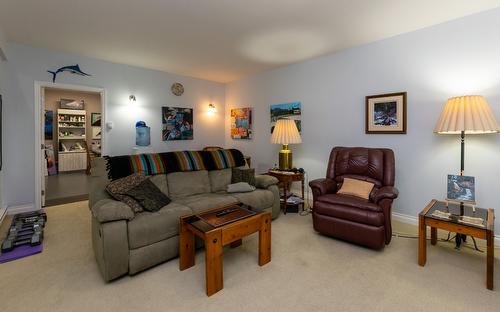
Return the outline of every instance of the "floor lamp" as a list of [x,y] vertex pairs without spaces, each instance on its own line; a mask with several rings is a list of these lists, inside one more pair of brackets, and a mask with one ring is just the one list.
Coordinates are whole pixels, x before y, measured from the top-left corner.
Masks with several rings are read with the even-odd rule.
[[[471,95],[467,96],[455,97],[448,99],[442,111],[434,132],[440,134],[460,134],[461,142],[461,158],[460,175],[464,175],[464,163],[465,141],[465,136],[469,134],[486,134],[497,133],[500,131],[500,127],[497,122],[489,105],[483,96]],[[465,235],[456,234],[456,247],[460,248],[462,240],[465,240]],[[463,214],[464,203],[460,202],[460,212]]]

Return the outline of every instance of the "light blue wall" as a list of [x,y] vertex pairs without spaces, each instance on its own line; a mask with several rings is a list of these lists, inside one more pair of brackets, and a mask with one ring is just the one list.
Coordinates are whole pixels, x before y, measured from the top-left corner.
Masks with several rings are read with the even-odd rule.
[[[34,200],[34,130],[34,81],[51,81],[51,75],[45,71],[68,65],[79,64],[82,70],[93,76],[85,77],[63,73],[57,77],[57,82],[66,84],[83,85],[106,89],[106,121],[114,122],[114,128],[106,133],[107,139],[105,149],[109,155],[130,154],[135,143],[135,121],[144,120],[151,128],[152,149],[156,152],[187,149],[199,149],[206,145],[224,145],[224,104],[224,88],[223,84],[152,70],[112,63],[69,54],[55,52],[9,43],[7,50],[9,57],[6,70],[8,75],[7,84],[8,105],[4,108],[4,159],[5,169],[3,173],[4,183],[4,203],[9,206],[32,204]],[[194,140],[189,141],[165,142],[161,141],[161,106],[194,107]],[[181,82],[185,88],[185,93],[181,97],[173,96],[169,87],[175,82]],[[219,112],[211,116],[207,112],[210,101],[216,105]],[[137,102],[132,104],[127,100],[130,94],[137,96]]]
[[[252,162],[261,171],[277,163],[278,146],[270,146],[270,129],[269,104],[296,101],[302,101],[302,127],[303,145],[292,145],[295,166],[306,168],[310,179],[324,177],[329,153],[333,146],[391,147],[396,153],[396,183],[401,193],[394,206],[394,211],[415,217],[432,198],[443,199],[446,195],[446,173],[458,173],[460,166],[460,142],[458,136],[440,136],[432,133],[446,98],[466,94],[480,94],[486,97],[500,122],[500,8],[490,11],[337,53],[267,72],[228,84],[226,88],[226,128],[229,128],[229,114],[232,107],[254,107],[254,139],[249,141],[232,140],[226,131],[226,145],[234,145],[253,157]],[[477,201],[480,206],[500,209],[499,181],[500,171],[500,135],[467,136],[465,173],[477,177]],[[406,135],[365,135],[365,96],[400,91],[408,91],[408,130]],[[500,228],[500,217],[495,225]]]

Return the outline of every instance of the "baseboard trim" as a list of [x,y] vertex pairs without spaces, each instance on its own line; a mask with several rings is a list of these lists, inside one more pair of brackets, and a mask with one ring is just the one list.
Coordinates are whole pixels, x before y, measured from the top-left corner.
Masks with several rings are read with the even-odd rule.
[[10,215],[27,212],[38,210],[38,209],[35,208],[35,204],[33,203],[29,203],[27,204],[12,206],[7,207],[7,214]]
[[418,218],[414,216],[410,215],[402,214],[403,213],[392,212],[392,218],[397,221],[408,224],[414,225],[418,225]]
[[[418,218],[415,216],[403,214],[402,213],[392,212],[392,218],[397,221],[407,224],[416,225],[418,226]],[[496,246],[500,246],[500,235],[498,234],[496,235],[495,236],[495,244]]]

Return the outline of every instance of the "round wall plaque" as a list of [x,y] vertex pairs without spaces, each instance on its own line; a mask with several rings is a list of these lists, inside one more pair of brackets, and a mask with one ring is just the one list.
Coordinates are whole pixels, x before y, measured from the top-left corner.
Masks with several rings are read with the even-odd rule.
[[182,84],[177,82],[173,84],[172,83],[171,89],[172,93],[177,96],[181,96],[184,92],[184,88]]

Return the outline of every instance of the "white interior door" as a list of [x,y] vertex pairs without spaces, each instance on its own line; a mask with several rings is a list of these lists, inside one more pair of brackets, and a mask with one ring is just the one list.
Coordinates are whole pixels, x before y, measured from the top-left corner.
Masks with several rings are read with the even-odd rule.
[[41,168],[42,172],[41,177],[41,206],[44,208],[45,204],[46,182],[48,174],[45,147],[45,89],[43,86],[40,91],[41,98],[40,105],[41,103],[40,126],[41,130],[40,132],[41,136],[40,138],[41,146],[36,148],[41,148]]

